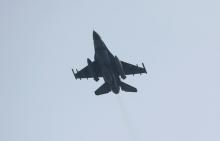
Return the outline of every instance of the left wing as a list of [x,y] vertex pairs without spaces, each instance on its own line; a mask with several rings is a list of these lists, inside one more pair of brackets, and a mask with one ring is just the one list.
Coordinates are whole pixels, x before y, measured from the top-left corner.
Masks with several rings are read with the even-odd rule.
[[[80,70],[81,71],[75,70],[77,71],[76,74],[72,68],[72,71],[76,79],[89,78],[93,78],[97,80],[98,80],[98,77],[102,77],[101,70],[100,72],[99,66],[98,68],[95,61],[94,61],[92,62],[91,63],[89,67],[87,64],[87,66]],[[90,70],[91,68],[91,72]]]
[[136,66],[125,62],[123,61],[121,61],[121,63],[123,67],[125,75],[131,75],[132,73],[132,75],[136,74],[147,73],[147,72],[143,63],[142,64],[143,67]]

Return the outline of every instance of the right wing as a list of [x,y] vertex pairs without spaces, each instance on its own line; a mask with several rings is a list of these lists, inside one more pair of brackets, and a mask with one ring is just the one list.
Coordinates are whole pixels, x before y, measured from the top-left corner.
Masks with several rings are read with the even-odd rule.
[[123,61],[121,61],[124,71],[125,75],[129,75],[134,74],[132,75],[136,74],[147,73],[147,72],[143,63],[142,64],[143,67],[139,67],[128,63]]
[[76,72],[77,70],[76,74],[72,68],[72,71],[76,79],[89,78],[94,78],[94,76],[98,78],[98,77],[102,77],[102,75],[101,71],[97,65],[95,61],[94,61],[90,64],[93,70],[92,73],[90,72],[89,67],[88,65],[79,71],[77,69]]

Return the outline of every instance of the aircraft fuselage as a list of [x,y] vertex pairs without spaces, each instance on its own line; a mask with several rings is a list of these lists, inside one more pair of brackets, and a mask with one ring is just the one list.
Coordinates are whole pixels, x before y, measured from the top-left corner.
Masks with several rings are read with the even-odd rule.
[[101,73],[102,71],[104,81],[108,84],[109,88],[116,94],[118,94],[120,89],[120,80],[119,76],[114,69],[114,58],[109,52],[109,51],[106,46],[102,40],[96,32],[93,32],[93,38],[94,42],[95,54],[94,58],[95,60],[98,64],[99,68],[101,68]]

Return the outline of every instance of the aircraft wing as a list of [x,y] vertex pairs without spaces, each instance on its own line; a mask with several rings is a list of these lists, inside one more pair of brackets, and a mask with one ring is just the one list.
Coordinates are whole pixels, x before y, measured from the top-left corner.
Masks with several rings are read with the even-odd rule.
[[88,65],[82,69],[80,71],[76,70],[76,74],[72,68],[72,71],[76,79],[88,78],[86,79],[91,78],[95,77],[93,76],[95,75],[98,79],[98,77],[102,77],[101,71],[98,66],[97,68],[96,66],[96,62],[94,61],[93,60],[92,64],[90,64],[93,70],[92,74],[89,70],[89,66]]
[[147,73],[147,72],[143,63],[142,64],[143,67],[140,67],[136,65],[136,66],[123,61],[121,61],[125,74],[126,75],[131,75],[132,73],[132,75],[136,74]]

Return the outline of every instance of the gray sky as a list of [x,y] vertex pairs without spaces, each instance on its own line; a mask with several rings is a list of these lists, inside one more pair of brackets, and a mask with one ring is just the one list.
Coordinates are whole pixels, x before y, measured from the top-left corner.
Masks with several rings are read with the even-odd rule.
[[[0,66],[0,141],[103,141],[187,141],[220,141],[220,86],[220,66],[219,62],[220,58],[220,2],[216,0],[186,0],[182,1],[170,0],[156,0],[152,1],[140,0],[133,1],[125,0],[113,0],[109,1],[99,0],[36,0],[0,0]],[[86,58],[93,58],[94,54],[92,36],[93,28],[100,34],[110,50],[122,60],[127,61],[134,64],[144,62],[148,71],[148,75],[129,77],[124,81],[138,88],[138,93],[126,93],[122,92],[118,95],[111,94],[97,97],[93,92],[102,84],[103,80],[96,83],[92,80],[75,81],[71,71],[71,67],[80,69],[86,65]]]

